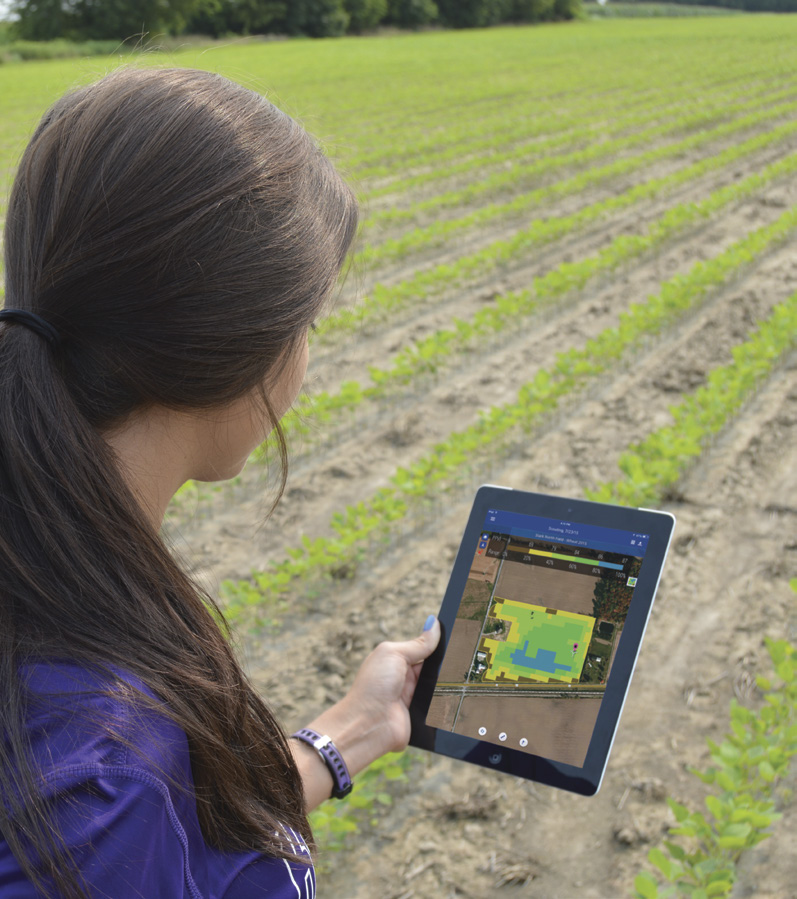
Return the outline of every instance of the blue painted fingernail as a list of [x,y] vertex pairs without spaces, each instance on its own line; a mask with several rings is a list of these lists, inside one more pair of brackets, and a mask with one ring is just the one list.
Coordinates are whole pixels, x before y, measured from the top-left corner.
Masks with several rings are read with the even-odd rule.
[[423,627],[423,631],[427,631],[432,628],[436,620],[436,615],[429,615]]

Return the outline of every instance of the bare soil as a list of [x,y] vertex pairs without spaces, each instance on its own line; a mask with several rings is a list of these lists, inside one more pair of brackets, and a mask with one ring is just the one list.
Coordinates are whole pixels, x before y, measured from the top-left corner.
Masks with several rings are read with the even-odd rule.
[[[568,764],[582,766],[600,706],[600,697],[566,699],[492,695],[488,696],[469,696],[463,701],[456,727],[457,732],[479,739],[479,727],[487,728],[487,738],[497,743],[502,733],[506,735],[505,745],[521,750],[520,739],[529,740],[525,751]],[[529,711],[528,703],[537,706]]]
[[592,615],[594,589],[597,578],[585,575],[573,576],[565,572],[519,563],[506,562],[503,567],[500,579],[496,589],[496,595],[500,597],[587,615]]
[[467,670],[469,670],[482,625],[482,621],[473,621],[457,618],[453,627],[450,640],[440,672],[440,681],[447,683],[463,683]]
[[476,555],[470,569],[469,580],[480,580],[489,583],[495,583],[495,579],[497,572],[499,563],[498,559],[489,557],[482,555]]

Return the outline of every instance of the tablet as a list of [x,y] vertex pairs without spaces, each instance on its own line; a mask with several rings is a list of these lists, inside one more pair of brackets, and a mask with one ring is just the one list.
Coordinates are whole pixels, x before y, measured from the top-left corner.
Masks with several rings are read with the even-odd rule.
[[442,631],[440,646],[424,664],[410,709],[412,728],[411,744],[440,754],[585,795],[595,795],[601,783],[676,521],[670,513],[608,505],[485,485],[476,495],[439,615]]

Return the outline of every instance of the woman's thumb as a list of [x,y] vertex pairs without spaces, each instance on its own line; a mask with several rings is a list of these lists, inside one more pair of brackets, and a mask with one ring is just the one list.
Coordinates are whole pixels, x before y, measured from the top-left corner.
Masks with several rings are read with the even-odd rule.
[[440,639],[440,625],[437,617],[433,615],[429,615],[424,624],[422,632],[415,641],[411,641],[418,646],[419,654],[417,658],[413,660],[413,663],[422,661],[430,655],[436,647]]

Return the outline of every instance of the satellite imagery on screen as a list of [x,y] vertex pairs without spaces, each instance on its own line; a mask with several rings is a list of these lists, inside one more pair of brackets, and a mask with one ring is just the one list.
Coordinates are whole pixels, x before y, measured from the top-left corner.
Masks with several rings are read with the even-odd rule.
[[614,532],[609,543],[605,532],[594,540],[595,529],[573,523],[534,518],[491,511],[480,534],[426,720],[432,726],[576,766],[583,765],[641,567],[647,536]]

